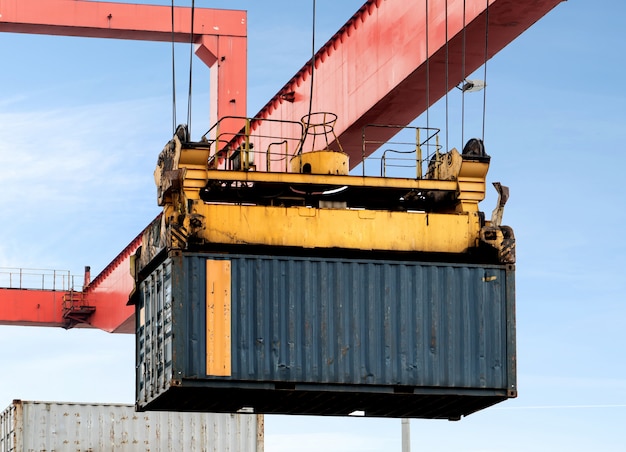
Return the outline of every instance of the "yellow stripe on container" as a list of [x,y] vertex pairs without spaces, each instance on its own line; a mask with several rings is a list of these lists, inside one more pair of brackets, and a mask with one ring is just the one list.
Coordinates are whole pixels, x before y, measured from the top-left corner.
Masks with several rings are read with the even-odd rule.
[[210,376],[231,376],[231,262],[227,260],[206,260],[206,373]]

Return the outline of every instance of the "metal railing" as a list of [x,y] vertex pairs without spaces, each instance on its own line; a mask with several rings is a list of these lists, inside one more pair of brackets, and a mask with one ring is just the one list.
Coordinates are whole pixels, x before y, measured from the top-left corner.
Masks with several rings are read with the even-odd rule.
[[[221,119],[201,138],[211,145],[211,157],[209,161],[209,168],[230,170],[245,171],[256,169],[258,165],[266,171],[283,172],[289,171],[289,163],[292,157],[298,153],[301,147],[304,134],[304,126],[301,122],[264,119],[263,123],[270,123],[281,133],[270,135],[257,133],[258,120],[251,118],[229,116]],[[235,123],[242,128],[238,133],[223,130]]]
[[[426,177],[437,179],[442,147],[439,143],[439,133],[441,129],[411,126],[370,124],[362,128],[362,159],[359,164],[363,175],[376,175],[382,177],[398,177],[422,179]],[[392,139],[384,141],[376,138],[379,131],[387,132],[391,130],[394,135]]]
[[11,268],[0,267],[0,288],[21,289],[48,290],[69,291],[69,290],[82,291],[83,276],[71,275],[70,271],[61,270],[39,269]]
[[[301,122],[263,119],[263,122],[272,123],[271,129],[280,131],[280,135],[264,135],[257,132],[259,119],[231,116],[223,118],[204,135],[202,141],[209,144],[212,149],[208,167],[215,169],[242,171],[261,169],[268,172],[290,172],[290,160],[299,153],[315,150],[318,141],[325,150],[332,145],[334,151],[344,152],[333,129],[337,117],[329,113],[320,112],[309,118],[305,117]],[[428,178],[437,179],[442,147],[439,143],[439,129],[433,128],[411,126],[370,124],[362,128],[362,150],[361,161],[355,165],[351,173],[366,176],[395,177],[423,179]],[[234,124],[240,128],[238,133],[227,132],[223,131]],[[391,131],[393,138],[389,140],[379,140],[377,136],[389,136]]]

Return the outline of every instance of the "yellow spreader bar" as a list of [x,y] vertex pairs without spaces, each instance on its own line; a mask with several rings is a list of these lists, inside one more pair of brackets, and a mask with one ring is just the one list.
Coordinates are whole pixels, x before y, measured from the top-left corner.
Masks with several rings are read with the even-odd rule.
[[314,184],[355,187],[388,188],[400,188],[410,190],[428,190],[457,191],[457,181],[447,181],[424,179],[392,178],[364,176],[303,174],[297,173],[272,173],[252,171],[240,171],[209,170],[206,172],[208,180],[235,181],[250,183],[256,182],[265,183],[304,184]]

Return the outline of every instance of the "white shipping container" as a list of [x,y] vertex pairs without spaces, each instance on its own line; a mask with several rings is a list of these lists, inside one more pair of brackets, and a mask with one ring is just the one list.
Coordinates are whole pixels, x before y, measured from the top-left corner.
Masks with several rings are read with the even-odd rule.
[[103,452],[107,451],[124,452],[166,452],[175,451],[196,452],[263,452],[264,436],[263,415],[245,414],[163,412],[135,412],[133,405],[48,402],[13,400],[12,404],[0,414],[0,452]]

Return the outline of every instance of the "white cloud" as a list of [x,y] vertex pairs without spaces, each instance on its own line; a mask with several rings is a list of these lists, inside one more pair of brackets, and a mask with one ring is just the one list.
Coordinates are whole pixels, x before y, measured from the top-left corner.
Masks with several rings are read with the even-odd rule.
[[[100,238],[112,248],[106,253],[100,252],[102,262],[98,271],[144,228],[158,211],[152,174],[158,154],[168,139],[168,129],[161,127],[159,99],[129,100],[53,110],[42,106],[17,113],[0,113],[0,186],[5,214],[0,230],[9,239],[0,244],[0,266],[41,268],[59,265],[70,268],[57,257],[45,257],[48,252],[52,255],[60,249],[73,249],[88,255],[82,250],[89,241],[89,251],[97,252]],[[128,231],[117,236],[128,238],[112,244],[105,234],[119,229]],[[94,259],[86,256],[89,264]]]

